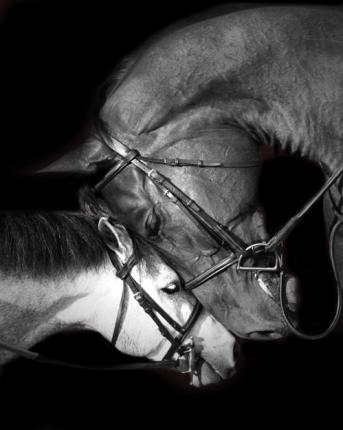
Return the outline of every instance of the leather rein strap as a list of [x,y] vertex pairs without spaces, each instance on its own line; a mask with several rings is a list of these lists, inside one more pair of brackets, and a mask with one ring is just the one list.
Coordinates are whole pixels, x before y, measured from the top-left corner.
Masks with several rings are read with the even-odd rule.
[[333,173],[325,183],[313,197],[304,205],[302,209],[287,222],[266,244],[266,249],[269,250],[275,249],[290,233],[294,228],[309,211],[316,202],[323,196],[326,191],[330,189],[337,179],[342,175],[343,171],[343,164],[337,171]]
[[[299,337],[309,340],[316,340],[324,338],[334,330],[340,318],[342,307],[342,293],[337,273],[337,267],[333,252],[335,233],[343,222],[343,215],[334,205],[335,218],[330,229],[329,240],[329,247],[330,257],[336,280],[335,286],[336,288],[336,306],[330,322],[327,328],[318,334],[312,334],[301,331],[296,328],[293,323],[288,317],[288,313],[285,305],[286,301],[286,284],[281,282],[280,285],[280,303],[283,316],[292,332]],[[298,213],[289,220],[281,230],[277,233],[266,243],[265,248],[268,251],[275,249],[289,234],[320,198],[322,198],[325,192],[329,190],[329,196],[331,197],[330,189],[342,175],[343,171],[343,165],[335,171],[318,191],[303,207]],[[339,193],[341,194],[339,207],[343,206],[342,188]]]

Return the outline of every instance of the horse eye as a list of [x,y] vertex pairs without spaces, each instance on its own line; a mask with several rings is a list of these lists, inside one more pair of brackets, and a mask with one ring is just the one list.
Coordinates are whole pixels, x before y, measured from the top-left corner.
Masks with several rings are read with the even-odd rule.
[[178,284],[174,283],[172,283],[161,289],[163,292],[169,295],[175,294],[175,293],[179,291],[180,288]]
[[160,231],[161,225],[161,217],[156,214],[155,210],[153,210],[149,215],[146,222],[146,228],[149,233],[150,236],[158,236]]

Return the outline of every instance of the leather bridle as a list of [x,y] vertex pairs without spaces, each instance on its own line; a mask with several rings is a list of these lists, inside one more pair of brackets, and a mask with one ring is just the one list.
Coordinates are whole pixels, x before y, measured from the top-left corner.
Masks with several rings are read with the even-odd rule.
[[[213,218],[185,193],[173,184],[171,180],[155,169],[151,168],[148,163],[165,165],[173,167],[180,167],[187,166],[199,168],[250,168],[259,166],[259,160],[250,160],[240,163],[233,163],[209,162],[201,160],[158,158],[143,156],[135,149],[131,149],[115,137],[102,138],[103,143],[115,153],[112,161],[113,165],[110,169],[94,187],[95,192],[99,192],[128,166],[133,165],[146,175],[161,191],[167,198],[181,209],[185,215],[191,219],[198,227],[202,231],[214,239],[223,248],[231,251],[231,254],[200,274],[185,283],[185,290],[193,290],[234,265],[238,272],[250,272],[256,277],[263,272],[273,272],[279,276],[279,299],[283,317],[292,332],[300,337],[311,340],[323,338],[333,330],[337,323],[341,312],[342,302],[342,296],[340,286],[336,283],[336,307],[331,321],[328,327],[318,334],[312,334],[298,329],[292,321],[287,310],[286,287],[285,277],[282,254],[282,246],[285,239],[311,208],[343,173],[343,166],[338,169],[326,182],[309,202],[280,229],[268,242],[247,244],[233,232]],[[274,263],[270,266],[262,265],[249,266],[249,259],[266,254],[273,256]]]
[[[123,312],[127,288],[131,290],[135,299],[142,308],[156,324],[161,334],[170,342],[171,346],[165,357],[169,358],[173,357],[175,353],[180,356],[184,355],[185,350],[193,349],[190,343],[183,345],[198,318],[202,309],[201,303],[196,300],[195,305],[186,323],[182,326],[167,313],[142,287],[131,275],[132,268],[138,263],[133,253],[126,263],[122,264],[112,251],[109,249],[109,256],[113,265],[116,269],[116,276],[123,281],[123,288],[118,312],[112,337],[112,343],[115,347],[120,331],[120,327],[124,316]],[[161,318],[178,333],[178,336],[174,336],[162,321]]]

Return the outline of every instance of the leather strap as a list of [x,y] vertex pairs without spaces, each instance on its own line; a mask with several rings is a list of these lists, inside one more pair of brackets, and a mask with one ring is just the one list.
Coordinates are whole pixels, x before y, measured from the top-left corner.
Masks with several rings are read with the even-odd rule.
[[133,253],[126,262],[126,263],[119,267],[120,263],[118,261],[114,256],[110,250],[109,252],[109,256],[113,265],[117,271],[116,276],[123,281],[123,288],[120,302],[117,314],[112,337],[111,341],[112,345],[116,344],[126,312],[125,305],[127,301],[128,292],[127,279],[130,275],[132,268],[136,265],[137,261]]
[[172,358],[175,353],[180,347],[183,343],[187,337],[190,331],[196,322],[202,310],[202,306],[200,302],[196,301],[196,303],[186,323],[183,327],[183,331],[177,339],[176,337],[176,343],[172,344],[164,358],[164,359],[168,359]]
[[343,165],[334,172],[319,190],[303,207],[303,208],[294,215],[267,243],[266,249],[271,250],[275,249],[289,234],[299,222],[303,217],[312,207],[337,180],[343,173]]
[[140,155],[138,151],[134,149],[132,149],[124,156],[119,156],[121,157],[121,161],[119,164],[115,164],[106,174],[103,179],[98,182],[94,187],[94,189],[96,192],[100,191],[116,176],[124,169],[136,158]]
[[128,291],[126,282],[123,282],[123,288],[120,302],[117,315],[113,332],[111,342],[114,347],[116,343],[118,338],[125,315],[125,309],[124,309],[126,301]]
[[260,164],[258,160],[249,160],[243,163],[233,163],[211,162],[199,159],[193,159],[171,158],[155,158],[153,157],[139,156],[142,161],[174,167],[187,167],[210,168],[245,168],[256,167]]
[[129,258],[125,264],[124,263],[120,269],[117,269],[117,271],[116,275],[122,280],[126,280],[134,266],[137,264],[137,261],[133,253]]

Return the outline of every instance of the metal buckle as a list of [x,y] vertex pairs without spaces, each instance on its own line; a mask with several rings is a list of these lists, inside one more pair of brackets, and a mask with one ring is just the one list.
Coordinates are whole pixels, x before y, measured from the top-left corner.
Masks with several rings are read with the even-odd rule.
[[194,342],[192,336],[190,339],[186,344],[182,345],[178,352],[179,353],[178,364],[176,370],[184,374],[190,374],[195,373],[196,369],[196,362],[194,348]]
[[[248,246],[243,253],[239,256],[236,268],[238,272],[239,271],[250,271],[258,273],[261,272],[276,272],[280,271],[281,265],[281,260],[279,254],[275,251],[271,252],[267,250],[267,243],[263,242],[261,243],[256,243]],[[272,255],[275,261],[273,266],[248,266],[244,264],[249,258],[252,258],[257,255],[264,255],[262,254],[268,255],[266,254]]]

